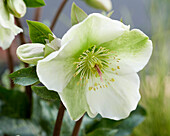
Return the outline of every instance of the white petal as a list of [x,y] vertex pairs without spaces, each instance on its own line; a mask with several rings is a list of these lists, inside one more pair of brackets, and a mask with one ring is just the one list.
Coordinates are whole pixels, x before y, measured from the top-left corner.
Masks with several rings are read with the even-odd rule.
[[101,88],[99,87],[96,91],[92,90],[87,92],[87,100],[92,113],[97,113],[101,114],[102,117],[118,120],[128,117],[131,111],[135,110],[140,99],[139,89],[140,83],[140,81],[138,76],[135,72],[134,74],[130,74],[122,76],[112,75],[111,74],[115,80],[112,84],[108,85],[109,86],[105,88]]
[[73,76],[74,73],[71,72],[73,71],[72,69],[73,63],[71,59],[66,59],[60,58],[59,53],[59,51],[55,51],[46,57],[45,59],[38,61],[37,68],[37,74],[39,78],[39,79],[49,90],[53,90],[59,92],[61,92],[67,85],[70,80]]
[[86,92],[85,87],[83,87],[79,85],[77,85],[77,81],[78,82],[81,80],[77,77],[73,77],[67,86],[68,87],[65,87],[63,91],[58,93],[61,99],[69,114],[71,118],[71,119],[76,121],[80,119],[84,114],[86,111],[90,117],[92,117],[96,116],[92,113],[91,112],[87,103],[86,96]]
[[5,1],[1,0],[0,3],[0,48],[1,46],[4,50],[8,48],[9,48],[9,47],[17,34],[23,31],[23,30],[18,27],[14,24],[14,19],[13,15],[9,14],[9,13],[5,7],[4,2]]
[[84,21],[78,24],[73,26],[63,37],[61,43],[62,46],[69,42],[69,46],[66,46],[68,47],[64,49],[65,53],[67,56],[77,54],[78,52],[82,52],[81,53],[85,50],[94,45],[98,45],[105,42],[112,40],[123,34],[124,32],[129,30],[129,26],[124,25],[124,24],[119,21],[110,19],[111,18],[106,17],[103,15],[96,13],[92,13],[94,14],[89,15]]
[[[119,54],[120,60],[121,58],[123,62],[124,60],[124,63],[130,66],[134,69],[134,71],[138,72],[144,68],[148,62],[152,54],[153,46],[152,47],[152,42],[151,40],[147,40],[147,41],[143,46],[143,48],[139,49],[141,50],[136,53],[134,53],[132,49],[130,52],[130,50],[125,53]],[[143,32],[137,29],[132,30],[135,31],[141,34],[141,35],[145,35],[146,36]],[[137,47],[136,47],[137,49],[139,48]]]
[[[11,30],[11,29],[1,27],[1,24],[0,27],[0,48],[1,46],[3,50],[4,50],[10,47],[11,44],[15,37],[15,35]],[[22,29],[18,29],[17,33],[18,31],[18,33],[22,31]]]
[[[118,64],[120,67],[120,72],[125,74],[129,73],[137,72],[143,69],[144,67],[148,62],[151,56],[152,52],[152,41],[150,40],[149,39],[147,35],[146,35],[141,31],[137,29],[133,29],[133,30],[127,32],[123,34],[117,38],[111,41],[101,44],[101,46],[111,50],[112,52],[113,50],[113,56],[117,59],[112,59],[112,61],[116,67]],[[129,67],[132,71],[130,72],[129,71]],[[114,60],[119,59],[117,62]],[[115,62],[117,63],[114,63]]]

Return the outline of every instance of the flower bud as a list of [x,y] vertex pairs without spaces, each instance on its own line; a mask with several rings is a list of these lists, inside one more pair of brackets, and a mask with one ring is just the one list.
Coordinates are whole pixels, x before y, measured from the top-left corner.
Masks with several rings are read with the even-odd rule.
[[106,11],[110,11],[112,8],[112,4],[111,0],[85,0],[86,3],[91,6],[98,9]]
[[20,18],[24,16],[26,12],[26,6],[23,0],[7,0],[7,5],[9,12],[15,16],[15,17]]
[[38,61],[44,58],[44,51],[45,45],[38,43],[27,43],[29,44],[24,44],[20,46],[17,48],[17,52],[16,53],[19,59],[24,62],[30,64],[37,64],[37,60]]

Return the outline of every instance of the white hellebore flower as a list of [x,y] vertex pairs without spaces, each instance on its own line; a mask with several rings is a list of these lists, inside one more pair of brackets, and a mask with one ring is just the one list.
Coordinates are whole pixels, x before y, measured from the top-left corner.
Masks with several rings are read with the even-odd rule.
[[8,12],[8,10],[4,3],[4,0],[0,0],[0,47],[5,50],[5,49],[9,48],[9,47],[17,34],[23,31],[23,30],[18,27],[14,24],[14,16]]
[[106,11],[110,11],[112,8],[112,4],[111,0],[85,0],[86,3],[91,6],[95,8],[100,9]]
[[98,113],[103,117],[118,120],[125,118],[129,115],[131,111],[135,110],[140,99],[140,95],[139,91],[140,81],[137,74],[148,62],[152,52],[152,43],[144,33],[137,29],[129,30],[129,26],[125,25],[119,21],[113,20],[100,14],[95,13],[90,15],[82,22],[74,26],[65,34],[61,40],[61,47],[59,50],[52,53],[37,63],[37,73],[40,80],[49,90],[53,90],[58,92],[63,103],[68,111],[69,114],[73,120],[77,120],[82,117],[86,111],[90,117],[95,117]]

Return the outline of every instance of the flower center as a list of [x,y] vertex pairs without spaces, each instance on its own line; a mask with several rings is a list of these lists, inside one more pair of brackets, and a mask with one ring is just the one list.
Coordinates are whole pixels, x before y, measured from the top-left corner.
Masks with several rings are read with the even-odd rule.
[[[115,60],[115,56],[113,55],[114,53],[109,51],[109,50],[104,47],[101,47],[97,48],[96,45],[95,45],[90,48],[82,53],[78,59],[78,61],[73,63],[76,65],[76,71],[74,75],[75,77],[78,76],[80,77],[80,81],[76,84],[79,85],[86,85],[89,79],[91,79],[95,78],[100,77],[100,81],[104,84],[107,79],[104,77],[103,79],[103,75],[106,71],[111,70],[112,72],[115,71],[115,68],[111,67],[110,59]],[[94,86],[97,86],[98,83],[95,83]],[[114,79],[112,78],[109,80],[114,81]]]

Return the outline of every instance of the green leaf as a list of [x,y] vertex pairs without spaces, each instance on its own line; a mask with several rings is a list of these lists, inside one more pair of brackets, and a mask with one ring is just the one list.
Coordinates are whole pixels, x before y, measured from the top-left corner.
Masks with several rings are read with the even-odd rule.
[[32,7],[32,8],[45,6],[45,4],[44,0],[24,0],[25,3],[27,7]]
[[0,117],[0,136],[6,136],[4,135],[11,136],[41,136],[45,133],[44,132],[40,127],[39,125],[30,120],[21,119],[17,119],[5,117]]
[[34,21],[31,21],[27,20],[27,23],[29,28],[29,32],[30,38],[33,43],[40,43],[44,44],[47,42],[44,40],[49,38],[49,34],[53,35],[51,31],[47,26],[42,23]]
[[24,68],[12,73],[12,74],[9,75],[9,76],[14,82],[14,83],[19,85],[26,86],[34,84],[38,82],[39,80],[36,73],[36,67],[34,66],[32,67]]
[[74,25],[79,23],[83,21],[87,16],[87,14],[80,8],[74,3],[72,4],[71,15],[71,21],[72,25]]
[[49,100],[53,100],[53,101],[57,100],[61,100],[60,99],[57,92],[56,92],[49,90],[44,86],[33,86],[31,87],[34,92],[39,96],[44,99]]
[[92,134],[94,133],[92,132],[98,130],[102,131],[100,129],[102,128],[114,130],[118,130],[117,131],[114,136],[129,136],[135,127],[139,125],[145,118],[146,113],[144,109],[140,106],[138,106],[136,110],[132,112],[130,116],[127,118],[123,120],[117,121],[116,121],[109,119],[105,119],[100,116],[98,116],[93,120],[87,124],[85,128],[85,132],[87,135]]
[[29,111],[28,112],[29,108],[28,110],[29,104],[28,99],[25,93],[14,90],[7,90],[7,89],[0,86],[0,116],[6,116],[14,118],[26,118],[30,115],[28,115]]
[[140,106],[138,106],[136,110],[132,112],[130,116],[126,119],[122,120],[122,121],[118,127],[117,127],[119,130],[116,134],[115,136],[126,136],[131,134],[134,128],[144,121],[146,114],[146,112],[144,108]]

